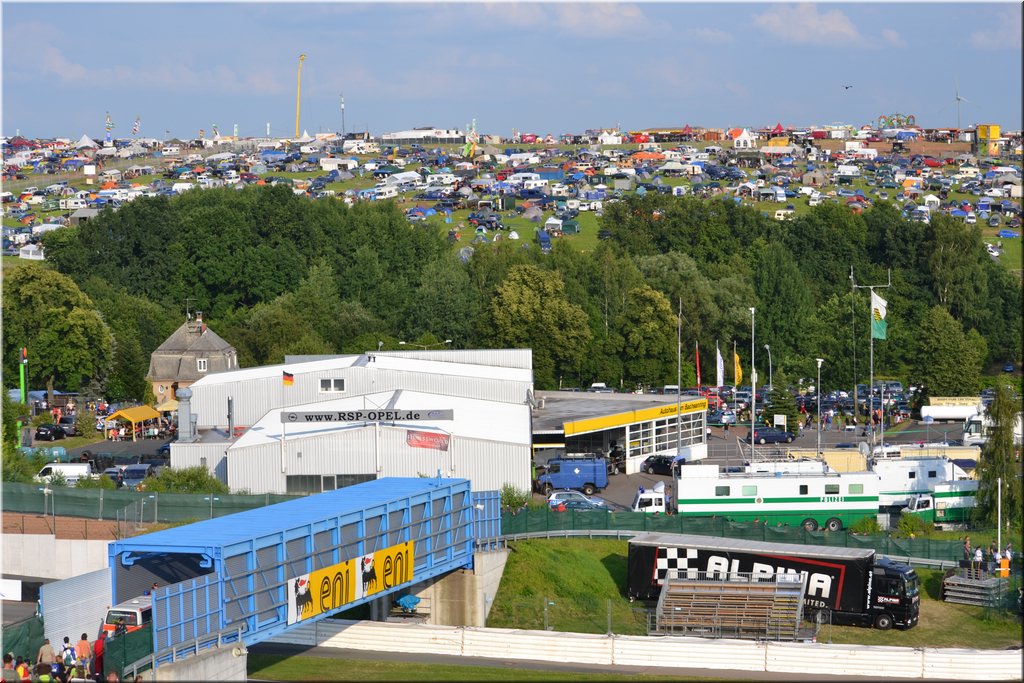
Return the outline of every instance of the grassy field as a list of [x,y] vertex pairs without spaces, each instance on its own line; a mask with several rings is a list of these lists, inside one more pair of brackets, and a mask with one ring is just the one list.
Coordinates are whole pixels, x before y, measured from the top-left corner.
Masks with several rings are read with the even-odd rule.
[[307,655],[295,656],[255,653],[248,656],[248,673],[251,680],[293,681],[442,681],[549,681],[556,678],[560,681],[633,680],[656,681],[689,680],[710,680],[698,677],[660,676],[631,674],[591,673],[523,668],[516,662],[509,662],[504,668],[450,664],[417,664],[399,661],[325,658]]
[[[612,632],[620,634],[646,634],[646,618],[639,603],[630,603],[624,594],[627,572],[627,542],[607,539],[538,539],[510,544],[511,554],[487,624],[493,627],[544,629],[545,625],[557,631],[606,633],[610,619]],[[923,584],[921,616],[918,626],[906,631],[885,631],[854,627],[823,627],[818,640],[826,642],[917,647],[957,647],[1002,648],[1022,642],[1021,625],[1015,618],[980,608],[938,601],[942,574],[936,570],[918,569]],[[974,541],[987,543],[988,539],[980,536]]]

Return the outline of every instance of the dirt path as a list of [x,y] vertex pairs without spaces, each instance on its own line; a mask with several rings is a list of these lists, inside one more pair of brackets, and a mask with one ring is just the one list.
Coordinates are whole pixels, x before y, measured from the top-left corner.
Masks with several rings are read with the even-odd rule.
[[3,512],[3,534],[35,534],[54,535],[59,539],[88,540],[114,540],[118,538],[116,521],[103,521],[73,517],[56,517],[28,514]]

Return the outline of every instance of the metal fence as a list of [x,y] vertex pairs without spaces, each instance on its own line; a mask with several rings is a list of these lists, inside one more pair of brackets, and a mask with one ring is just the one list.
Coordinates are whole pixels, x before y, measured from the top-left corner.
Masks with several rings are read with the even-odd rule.
[[537,597],[495,602],[487,619],[487,626],[493,628],[541,629],[551,631],[583,633],[629,635],[647,635],[654,621],[655,609],[619,601],[579,595],[572,597]]
[[250,495],[228,494],[181,494],[126,490],[84,489],[59,487],[47,488],[40,484],[4,483],[1,488],[4,512],[78,517],[102,520],[115,520],[128,526],[164,522],[187,522],[222,516],[286,501],[300,496],[272,494]]
[[880,554],[891,557],[909,557],[954,562],[962,559],[962,541],[924,538],[896,538],[881,534],[856,534],[845,532],[809,531],[801,527],[777,526],[768,517],[765,523],[735,523],[722,518],[696,518],[677,515],[649,515],[644,513],[622,512],[596,510],[556,512],[545,510],[524,509],[515,513],[506,513],[502,519],[502,532],[505,537],[548,533],[609,532],[648,532],[692,534],[784,543],[857,548],[871,548]]

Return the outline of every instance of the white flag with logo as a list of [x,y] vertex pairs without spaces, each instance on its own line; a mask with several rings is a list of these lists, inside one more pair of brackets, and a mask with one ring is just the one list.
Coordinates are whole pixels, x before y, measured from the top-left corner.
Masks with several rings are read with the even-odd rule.
[[717,340],[716,343],[716,386],[720,387],[724,386],[724,360],[719,348]]

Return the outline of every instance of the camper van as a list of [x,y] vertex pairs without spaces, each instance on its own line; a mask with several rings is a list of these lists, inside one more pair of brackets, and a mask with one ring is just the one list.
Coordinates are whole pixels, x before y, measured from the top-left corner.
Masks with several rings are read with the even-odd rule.
[[163,156],[176,156],[180,154],[180,147],[176,145],[167,145],[162,148],[161,152]]
[[92,478],[94,474],[90,463],[68,463],[52,462],[44,466],[35,477],[35,481],[47,484],[51,482],[53,476],[58,473],[62,474],[68,487],[76,486],[78,481],[82,479]]
[[60,199],[58,205],[60,210],[75,210],[85,208],[87,207],[87,203],[86,199],[73,197],[69,198]]
[[398,189],[393,186],[382,186],[376,188],[374,200],[392,199],[398,197]]

